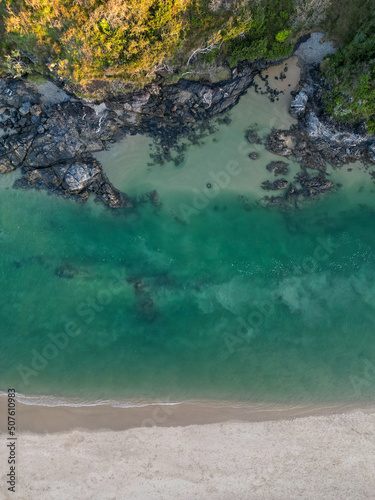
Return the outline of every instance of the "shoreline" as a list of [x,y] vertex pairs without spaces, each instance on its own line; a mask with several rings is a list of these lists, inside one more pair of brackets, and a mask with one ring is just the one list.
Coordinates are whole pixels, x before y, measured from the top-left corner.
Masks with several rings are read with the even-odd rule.
[[[277,67],[298,56],[300,68],[313,67],[334,49],[329,42],[320,43],[324,33],[315,32],[298,42],[290,55],[280,60],[245,62],[233,69],[231,78],[217,83],[197,82],[181,79],[178,83],[169,85],[152,84],[141,91],[104,100],[100,105],[69,97],[61,92],[53,98],[50,87],[47,93],[52,103],[45,104],[44,87],[39,88],[23,79],[0,80],[0,106],[10,113],[0,144],[0,173],[4,174],[19,168],[23,174],[14,184],[14,188],[43,190],[82,202],[94,195],[96,200],[112,208],[130,208],[139,202],[130,197],[109,181],[100,163],[95,159],[94,154],[104,150],[127,135],[141,134],[153,139],[157,148],[156,161],[174,161],[178,167],[183,158],[183,148],[177,144],[184,136],[195,143],[205,127],[210,128],[209,120],[234,107],[246,91],[253,85],[255,77],[267,70],[272,75]],[[290,129],[289,134],[296,135],[299,141],[307,141],[308,153],[286,147],[281,137],[270,134],[267,146],[268,151],[283,156],[293,155],[305,167],[324,172],[324,161],[345,163],[354,159],[375,160],[375,144],[369,136],[353,135],[351,126],[346,133],[336,132],[341,128],[334,124],[325,125],[308,107],[320,112],[321,105],[311,91],[311,85],[320,87],[320,79],[317,74],[311,78],[307,76],[305,86],[298,84],[302,90],[292,103],[291,116],[298,119],[298,130]],[[301,188],[293,186],[291,199],[283,200],[284,196],[265,196],[266,203],[294,205],[299,196],[302,200],[311,190],[308,182],[314,183],[313,196],[325,191],[332,186],[305,178]],[[282,72],[272,77],[272,85],[264,78],[272,103],[277,98],[278,89],[286,75]],[[264,189],[273,191],[283,189],[276,181]],[[349,141],[353,145],[351,150],[340,145]],[[145,193],[143,197],[153,197],[154,191]],[[19,154],[18,150],[27,150],[26,156]],[[175,150],[177,157],[172,157],[171,152]],[[305,123],[304,114],[310,119]],[[315,146],[316,134],[319,140]]]
[[[123,431],[135,428],[155,427],[184,427],[194,425],[205,425],[238,422],[246,423],[288,421],[301,418],[326,416],[339,414],[344,415],[359,411],[366,414],[375,413],[375,404],[366,404],[362,402],[325,404],[287,405],[214,400],[210,401],[197,400],[176,402],[166,401],[146,401],[138,402],[104,401],[83,401],[81,406],[76,400],[67,399],[55,401],[53,406],[44,404],[27,403],[27,397],[16,395],[17,432],[31,432],[39,434],[62,432],[70,432],[78,429],[95,432],[100,430]],[[0,414],[6,414],[7,395],[0,393]],[[0,423],[0,432],[6,432],[5,421]]]
[[[358,411],[337,415],[313,416],[288,420],[252,422],[230,422],[172,427],[148,427],[116,431],[100,430],[90,431],[79,429],[68,432],[58,432],[45,434],[17,431],[15,482],[16,499],[37,498],[41,500],[66,500],[77,497],[81,500],[127,498],[134,500],[154,499],[161,500],[172,498],[180,500],[204,499],[221,500],[233,497],[239,500],[277,500],[286,499],[291,500],[324,498],[328,500],[361,499],[372,498],[375,485],[373,469],[375,414]],[[1,462],[6,463],[8,450],[3,446],[0,452]],[[4,499],[14,498],[14,493],[7,490],[4,482]]]

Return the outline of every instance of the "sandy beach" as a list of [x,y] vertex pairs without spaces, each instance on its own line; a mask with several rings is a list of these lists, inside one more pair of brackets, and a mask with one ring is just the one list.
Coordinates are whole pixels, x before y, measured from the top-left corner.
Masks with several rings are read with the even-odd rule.
[[[6,491],[4,471],[1,498],[34,499],[129,499],[133,500],[196,499],[224,500],[233,497],[237,499],[372,499],[375,483],[373,460],[375,449],[375,408],[354,410],[349,407],[301,407],[286,409],[223,404],[199,403],[172,405],[149,405],[138,408],[115,408],[107,406],[81,407],[58,406],[50,407],[17,403],[16,471],[17,475],[16,494]],[[1,427],[2,435],[1,462],[6,464],[7,456],[5,426],[2,418]],[[1,397],[1,414],[5,415],[5,398]]]

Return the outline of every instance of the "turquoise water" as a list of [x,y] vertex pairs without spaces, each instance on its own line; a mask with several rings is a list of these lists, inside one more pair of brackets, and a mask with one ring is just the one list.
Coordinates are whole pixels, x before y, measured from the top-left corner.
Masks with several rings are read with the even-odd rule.
[[[18,191],[9,188],[14,179],[10,175],[0,178],[0,322],[1,326],[0,391],[14,386],[19,393],[102,399],[168,398],[175,400],[204,398],[290,404],[299,403],[345,402],[375,399],[375,232],[373,228],[375,205],[372,182],[364,170],[360,176],[354,173],[332,173],[345,184],[341,190],[302,209],[285,213],[258,207],[254,193],[250,194],[246,210],[234,189],[223,190],[182,224],[175,217],[183,204],[192,207],[192,192],[171,190],[159,210],[147,203],[134,210],[113,212],[91,202],[81,205],[42,193]],[[215,149],[215,143],[207,139],[205,148]]]
[[[374,306],[375,235],[372,227],[374,212],[369,206],[344,210],[337,195],[303,211],[286,215],[258,208],[249,212],[233,199],[219,198],[215,206],[202,211],[186,226],[177,223],[170,215],[144,206],[139,212],[114,214],[92,205],[83,207],[48,196],[8,190],[1,197],[1,353],[1,390],[13,385],[21,393],[100,398],[215,398],[281,402],[347,400],[373,397],[373,384],[360,384],[360,393],[355,391],[356,377],[364,378],[375,359]],[[76,334],[65,347],[66,334],[57,339],[62,347],[51,348],[51,336],[64,331]],[[125,280],[135,278],[141,283],[137,288]],[[35,351],[46,359],[35,364]]]

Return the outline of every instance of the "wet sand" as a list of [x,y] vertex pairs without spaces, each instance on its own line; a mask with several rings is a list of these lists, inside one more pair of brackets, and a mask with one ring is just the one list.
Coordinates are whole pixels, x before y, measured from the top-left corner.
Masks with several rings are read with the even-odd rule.
[[[166,402],[141,403],[137,406],[121,407],[122,403],[84,405],[80,406],[75,402],[73,407],[70,402],[58,403],[52,403],[57,406],[48,406],[36,404],[26,404],[17,400],[17,432],[51,433],[71,431],[76,429],[97,430],[101,429],[118,431],[141,427],[151,427],[155,426],[164,427],[200,425],[237,421],[246,422],[274,421],[312,416],[319,416],[350,412],[357,410],[371,413],[375,409],[371,406],[365,408],[362,403],[341,405],[337,404],[327,405],[317,405],[309,404],[289,407],[276,405],[207,401],[197,401],[178,403]],[[6,415],[7,397],[0,395],[0,415]],[[0,423],[0,432],[6,432],[6,422],[4,418]]]

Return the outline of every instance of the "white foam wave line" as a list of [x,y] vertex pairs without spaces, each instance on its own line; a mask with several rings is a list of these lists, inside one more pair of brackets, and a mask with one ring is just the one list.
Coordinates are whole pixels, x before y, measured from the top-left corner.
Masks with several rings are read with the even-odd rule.
[[[47,396],[25,395],[17,392],[16,399],[19,403],[32,406],[57,407],[73,407],[77,408],[84,407],[88,407],[107,406],[115,408],[140,408],[150,406],[177,406],[183,404],[195,405],[216,408],[221,408],[230,406],[237,409],[248,410],[253,413],[297,411],[301,414],[308,413],[312,410],[316,411],[341,409],[342,410],[354,409],[363,405],[352,403],[341,403],[319,406],[313,403],[307,403],[299,405],[293,405],[289,406],[280,404],[275,404],[228,401],[203,400],[167,401],[154,401],[150,400],[136,401],[104,400],[75,400],[67,398],[60,398],[53,396]],[[0,397],[7,396],[7,392],[0,391]]]
[[[173,406],[181,404],[181,402],[159,401],[130,401],[108,400],[81,400],[77,401],[66,398],[59,398],[52,396],[41,396],[27,395],[16,393],[16,401],[26,405],[30,405],[52,407],[85,407],[106,406],[122,408],[142,407],[153,406]],[[0,397],[9,395],[9,394],[0,390]]]

